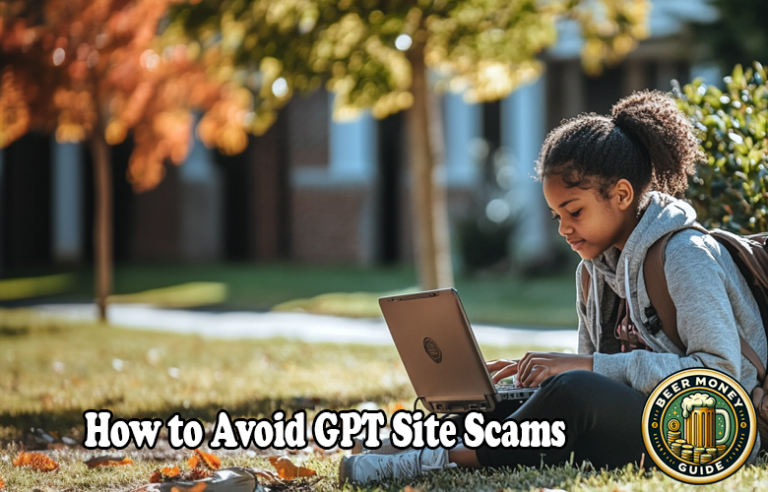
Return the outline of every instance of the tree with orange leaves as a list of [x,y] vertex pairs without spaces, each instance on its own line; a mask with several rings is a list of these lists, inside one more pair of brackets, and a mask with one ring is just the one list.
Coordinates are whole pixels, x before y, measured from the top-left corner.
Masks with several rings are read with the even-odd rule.
[[5,147],[34,128],[54,133],[58,142],[87,142],[93,157],[96,198],[94,245],[96,261],[96,295],[101,319],[106,320],[106,301],[112,287],[112,178],[109,145],[119,144],[131,133],[134,141],[127,177],[136,192],[152,189],[163,179],[165,161],[180,165],[186,159],[193,122],[192,111],[204,111],[200,135],[206,145],[219,147],[226,154],[238,153],[247,146],[246,126],[252,118],[252,96],[247,90],[228,84],[228,70],[211,70],[218,63],[196,44],[185,44],[172,35],[157,37],[158,29],[169,6],[179,0],[48,0],[36,2],[0,0],[0,148]]

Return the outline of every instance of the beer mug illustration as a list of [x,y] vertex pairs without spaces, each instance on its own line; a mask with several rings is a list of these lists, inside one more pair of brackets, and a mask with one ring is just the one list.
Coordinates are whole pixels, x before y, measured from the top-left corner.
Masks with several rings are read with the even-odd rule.
[[[695,448],[711,448],[726,443],[730,437],[730,417],[726,410],[715,408],[716,402],[715,398],[703,393],[697,393],[685,398],[681,404],[684,423],[684,439]],[[723,437],[717,438],[716,434],[716,415],[721,415],[724,420]]]

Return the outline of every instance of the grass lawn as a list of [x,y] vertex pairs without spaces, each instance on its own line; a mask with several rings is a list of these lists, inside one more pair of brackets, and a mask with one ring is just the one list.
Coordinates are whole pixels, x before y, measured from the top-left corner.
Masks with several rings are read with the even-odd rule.
[[[194,282],[220,283],[226,286],[226,299],[214,307],[224,309],[245,309],[268,310],[279,304],[294,301],[294,306],[307,311],[333,314],[378,315],[377,297],[385,293],[415,290],[417,283],[415,271],[409,267],[373,268],[334,266],[307,266],[287,264],[244,264],[190,265],[117,265],[115,273],[115,294],[128,294]],[[475,322],[523,326],[562,327],[576,326],[575,295],[575,282],[572,272],[561,275],[528,279],[514,276],[456,277],[456,285],[471,320]],[[85,270],[74,272],[70,294],[82,299],[88,299],[93,297],[92,272]],[[310,298],[329,293],[368,293],[361,298],[338,297],[321,306]],[[13,272],[15,277],[52,272]]]
[[[0,310],[0,424],[7,434],[13,430],[34,427],[63,432],[82,424],[82,411],[89,409],[111,409],[117,418],[169,417],[175,412],[213,422],[219,409],[227,408],[232,416],[265,416],[279,408],[290,411],[306,408],[352,408],[366,401],[384,405],[400,402],[408,406],[415,396],[395,347],[306,343],[281,339],[263,340],[215,340],[194,336],[41,320],[23,310]],[[490,347],[482,347],[487,358],[520,356],[533,347]]]
[[[181,462],[179,457],[149,458],[141,452],[133,453],[134,466],[88,470],[82,461],[103,452],[90,452],[78,447],[49,451],[61,467],[57,472],[42,473],[10,465],[21,448],[8,442],[23,437],[32,426],[58,436],[82,440],[82,412],[87,409],[111,409],[116,416],[129,418],[152,417],[166,418],[178,410],[184,418],[196,417],[210,424],[221,407],[233,416],[265,417],[278,408],[288,411],[307,408],[309,422],[317,410],[327,408],[352,408],[369,401],[389,413],[400,405],[410,406],[414,393],[394,347],[312,344],[282,340],[223,340],[41,320],[24,311],[2,310],[0,314],[0,442],[0,475],[8,491],[72,492],[77,491],[126,492],[147,483],[151,470]],[[469,471],[452,470],[431,474],[412,481],[375,484],[362,490],[402,490],[407,484],[422,491],[507,490],[538,491],[543,488],[596,492],[676,490],[768,490],[768,467],[763,462],[717,484],[701,487],[685,486],[657,472],[643,473],[630,467],[616,472],[597,472],[586,466]],[[337,491],[337,467],[343,453],[318,454],[311,451],[291,455],[292,460],[318,472],[318,482],[297,482],[291,490]],[[244,466],[272,469],[263,454],[240,451],[222,454],[223,466]],[[485,357],[518,356],[531,347],[483,347]]]

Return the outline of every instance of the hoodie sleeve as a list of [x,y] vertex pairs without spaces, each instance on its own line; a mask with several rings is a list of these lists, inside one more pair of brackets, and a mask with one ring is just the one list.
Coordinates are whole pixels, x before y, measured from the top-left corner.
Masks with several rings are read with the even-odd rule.
[[586,306],[583,301],[582,282],[581,277],[582,273],[583,259],[577,267],[576,276],[576,290],[577,294],[576,305],[578,317],[578,354],[589,355],[597,351],[589,331],[587,320]]
[[594,371],[624,383],[646,394],[650,393],[660,381],[677,371],[697,367],[706,367],[720,370],[740,380],[741,354],[736,321],[726,287],[726,273],[722,263],[712,253],[701,236],[689,236],[683,241],[670,240],[666,253],[665,272],[670,294],[677,310],[678,333],[688,352],[682,354],[662,332],[656,337],[672,351],[663,353],[640,350],[619,354],[594,354]]

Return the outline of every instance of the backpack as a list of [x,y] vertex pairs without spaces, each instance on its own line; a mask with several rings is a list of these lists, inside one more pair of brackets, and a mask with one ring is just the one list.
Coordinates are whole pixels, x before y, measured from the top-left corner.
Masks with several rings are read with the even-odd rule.
[[[768,233],[762,233],[746,236],[742,236],[718,229],[708,230],[697,223],[689,227],[711,236],[727,250],[747,282],[758,306],[766,336],[768,340]],[[664,271],[665,253],[666,244],[673,235],[685,229],[681,229],[667,234],[655,242],[648,250],[643,266],[643,271],[647,292],[652,305],[644,310],[649,323],[649,331],[654,335],[661,330],[682,352],[686,353],[686,348],[680,338],[677,327],[676,310],[669,292]],[[751,395],[758,419],[758,427],[763,445],[768,445],[768,380],[765,368],[759,356],[740,334],[741,352],[757,369],[760,384],[754,388]],[[582,291],[585,305],[588,299],[590,275],[585,266],[582,266]]]

